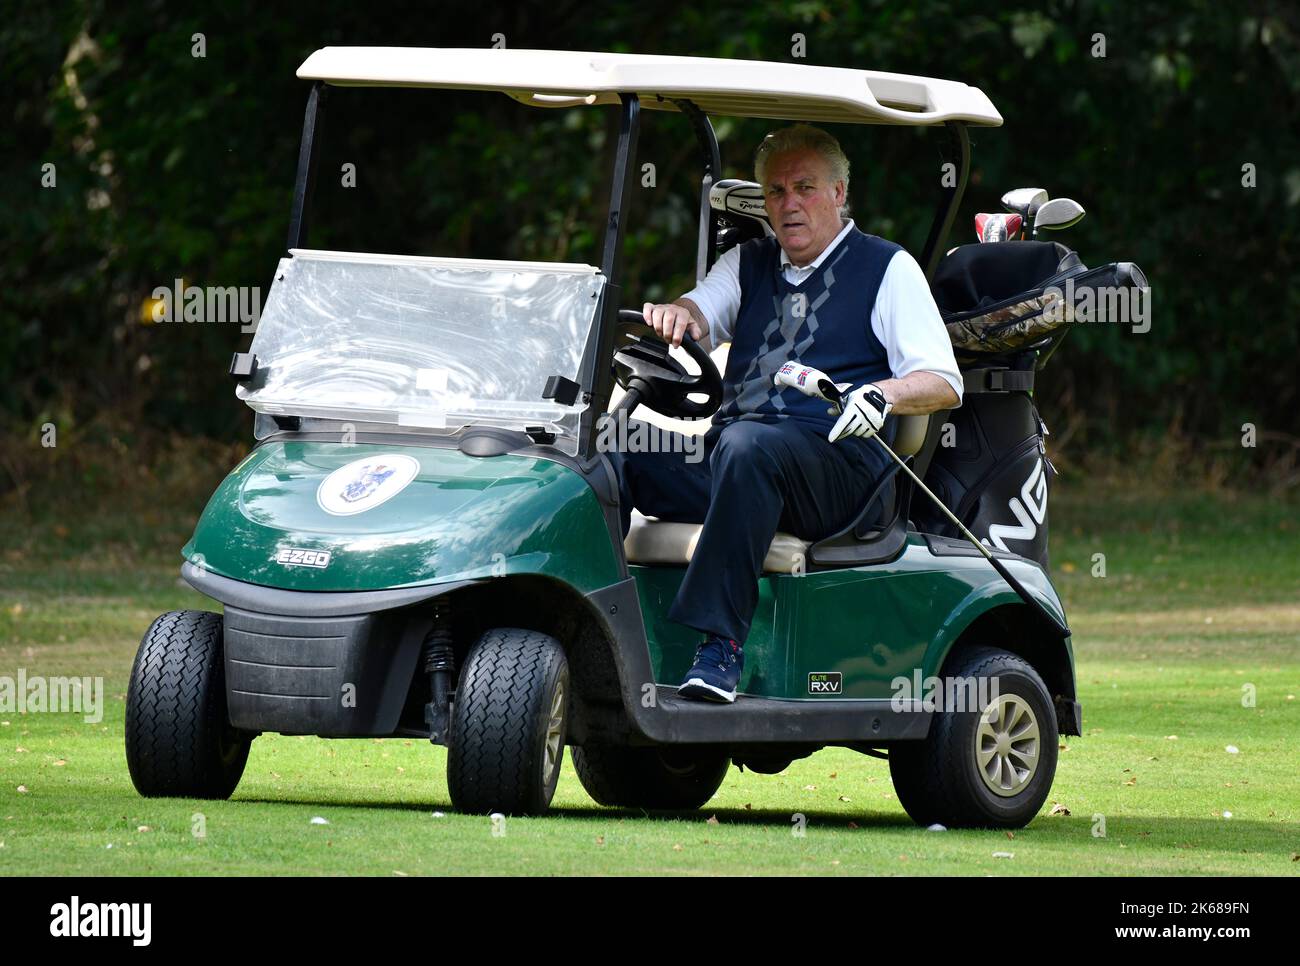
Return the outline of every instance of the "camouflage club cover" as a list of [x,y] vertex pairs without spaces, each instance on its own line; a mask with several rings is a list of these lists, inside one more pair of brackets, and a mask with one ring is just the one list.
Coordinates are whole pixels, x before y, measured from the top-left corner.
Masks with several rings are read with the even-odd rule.
[[953,346],[957,349],[975,353],[998,353],[1018,350],[1043,338],[1061,327],[1075,323],[1074,308],[1059,290],[1050,289],[1010,305],[1006,305],[974,317],[945,322]]

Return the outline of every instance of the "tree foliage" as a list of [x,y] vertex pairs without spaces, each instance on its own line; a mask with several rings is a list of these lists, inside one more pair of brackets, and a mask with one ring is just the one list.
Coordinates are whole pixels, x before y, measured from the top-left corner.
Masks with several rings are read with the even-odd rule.
[[[293,72],[312,49],[339,44],[489,47],[498,33],[508,46],[668,53],[790,61],[796,34],[803,35],[808,63],[923,74],[964,81],[983,88],[1007,120],[1001,129],[973,131],[973,177],[949,245],[970,241],[973,212],[994,209],[1006,188],[1032,184],[1083,202],[1090,215],[1063,239],[1092,263],[1136,260],[1152,279],[1154,320],[1146,335],[1085,325],[1070,336],[1041,378],[1044,409],[1068,419],[1075,439],[1093,446],[1172,426],[1204,438],[1228,438],[1243,422],[1294,435],[1300,289],[1293,284],[1300,172],[1296,9],[1280,3],[1146,5],[1105,0],[997,6],[961,0],[920,4],[751,1],[593,7],[573,0],[543,5],[360,4],[321,0],[307,8],[237,2],[218,5],[80,3],[21,6],[0,25],[0,62],[8,122],[0,134],[0,415],[11,435],[34,438],[40,424],[77,425],[109,412],[120,421],[231,438],[246,433],[247,419],[223,373],[230,353],[248,342],[235,325],[151,323],[146,311],[151,290],[173,284],[266,287],[283,250],[307,86]],[[337,89],[330,93],[310,244],[354,250],[586,261],[598,260],[615,120],[613,109],[536,110],[492,94]],[[638,162],[655,164],[655,187],[636,187],[626,252],[626,302],[672,299],[692,283],[700,159],[687,123],[679,114],[645,111]],[[937,195],[940,138],[936,132],[856,126],[836,128],[854,165],[850,197],[860,227],[920,250]],[[751,150],[772,123],[716,118],[728,176],[750,176]],[[341,172],[354,163],[357,186],[343,187]],[[41,186],[50,163],[58,184]]]

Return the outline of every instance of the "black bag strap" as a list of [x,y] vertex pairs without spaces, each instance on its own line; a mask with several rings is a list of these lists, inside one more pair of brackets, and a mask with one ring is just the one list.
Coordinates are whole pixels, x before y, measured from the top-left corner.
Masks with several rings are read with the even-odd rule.
[[965,370],[963,374],[964,380],[964,392],[971,393],[1021,391],[1031,391],[1034,387],[1035,370],[1015,370],[1004,368],[979,368]]

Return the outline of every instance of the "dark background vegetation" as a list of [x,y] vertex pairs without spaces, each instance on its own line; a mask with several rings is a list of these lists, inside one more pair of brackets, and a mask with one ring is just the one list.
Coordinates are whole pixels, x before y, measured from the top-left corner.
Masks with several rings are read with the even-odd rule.
[[[1136,260],[1152,280],[1154,319],[1150,333],[1080,326],[1040,375],[1040,400],[1058,460],[1069,466],[1162,452],[1166,471],[1209,473],[1213,484],[1259,480],[1284,490],[1296,483],[1299,288],[1294,284],[1300,204],[1300,13],[1294,4],[1205,0],[1167,4],[1078,0],[1038,4],[750,2],[498,5],[494,3],[120,4],[12,4],[0,23],[0,493],[27,499],[58,460],[93,484],[107,453],[144,471],[198,450],[217,460],[247,442],[252,420],[224,373],[231,353],[248,343],[235,324],[149,323],[143,306],[155,285],[268,286],[284,245],[307,84],[294,70],[321,45],[489,46],[499,32],[510,46],[791,60],[791,34],[807,35],[807,63],[931,75],[981,86],[1006,118],[1002,129],[972,131],[974,170],[950,244],[973,241],[972,216],[1013,186],[1040,185],[1083,202],[1089,216],[1062,238],[1089,261]],[[497,95],[348,89],[332,91],[313,216],[312,247],[461,256],[597,261],[615,109],[542,111]],[[627,258],[626,302],[674,299],[692,282],[698,164],[691,132],[681,115],[645,111],[639,159],[656,163],[657,187],[636,189]],[[834,126],[854,165],[850,197],[859,226],[919,251],[934,206],[940,132]],[[751,148],[774,123],[716,119],[728,175],[751,177]],[[337,172],[345,160],[357,164],[357,188],[342,189]],[[58,453],[39,446],[42,424],[58,426]],[[43,163],[57,165],[57,189],[39,186]],[[1239,444],[1245,422],[1259,428],[1257,448]],[[206,58],[191,56],[193,33],[206,35]],[[1105,34],[1106,58],[1090,55],[1095,33]],[[1257,186],[1242,187],[1243,164],[1255,165]]]

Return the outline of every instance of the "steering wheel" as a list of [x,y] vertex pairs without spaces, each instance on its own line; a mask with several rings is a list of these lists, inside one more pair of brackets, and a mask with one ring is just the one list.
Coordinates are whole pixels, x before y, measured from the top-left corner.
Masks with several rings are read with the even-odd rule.
[[[722,396],[722,378],[710,355],[687,333],[683,333],[682,346],[699,367],[699,374],[691,374],[670,353],[670,347],[644,319],[642,311],[625,309],[619,311],[613,364],[616,381],[627,392],[618,407],[630,413],[640,403],[665,416],[680,418],[696,418],[711,416],[720,407]],[[708,398],[702,402],[688,398],[693,394],[703,394]]]

